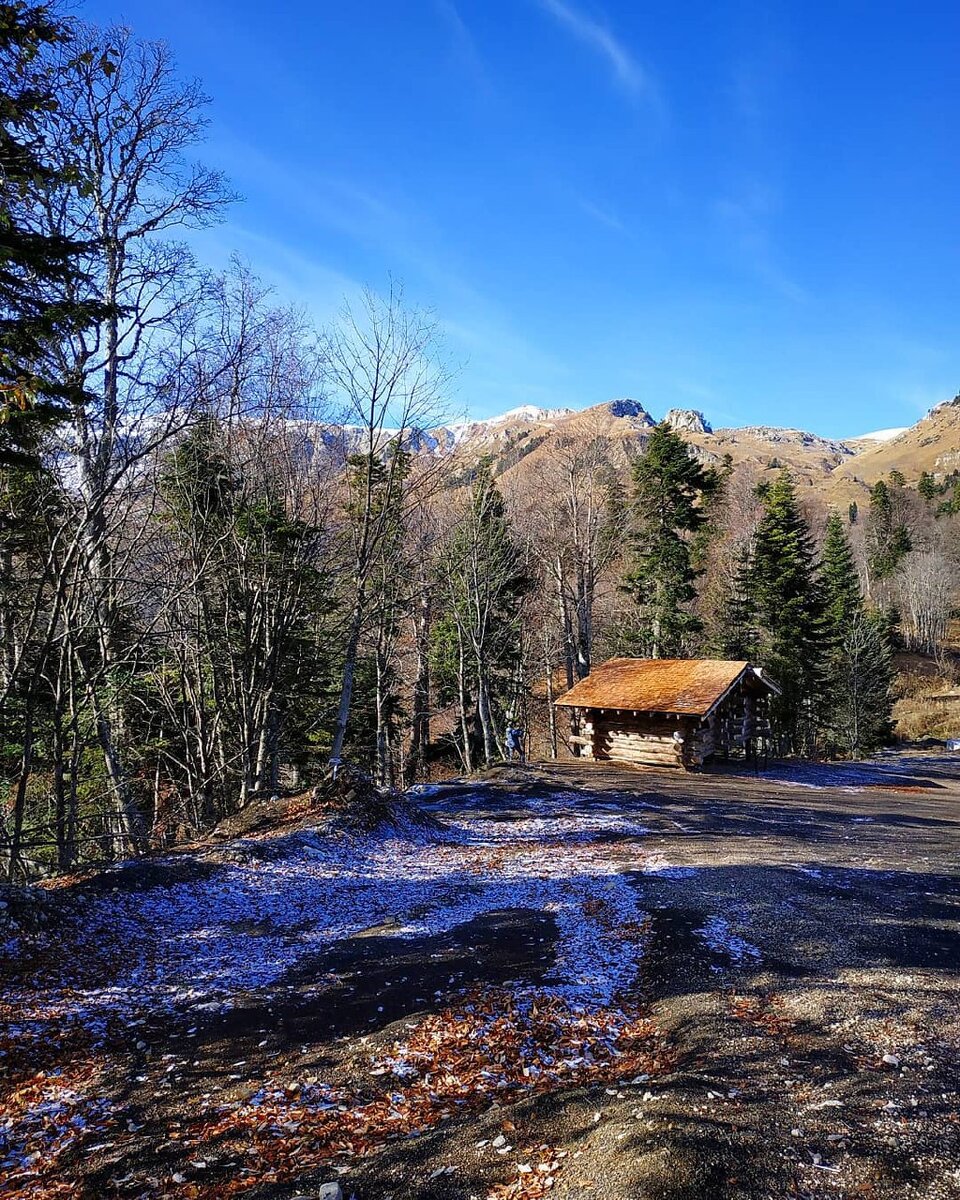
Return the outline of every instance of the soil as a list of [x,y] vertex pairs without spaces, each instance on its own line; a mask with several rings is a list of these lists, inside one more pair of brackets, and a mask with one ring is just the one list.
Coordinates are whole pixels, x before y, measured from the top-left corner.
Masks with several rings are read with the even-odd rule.
[[[416,797],[431,819],[420,825],[424,857],[444,827],[458,830],[457,863],[477,859],[477,876],[429,880],[418,903],[391,914],[374,901],[342,937],[310,938],[308,919],[282,926],[270,912],[235,921],[232,935],[242,946],[283,943],[286,964],[269,981],[206,1001],[136,1006],[91,1034],[81,1022],[37,1033],[8,1008],[0,1056],[7,1125],[0,1118],[0,1163],[17,1138],[17,1120],[45,1120],[44,1160],[0,1170],[0,1197],[211,1197],[238,1194],[264,1200],[316,1195],[327,1180],[361,1200],[558,1196],[586,1200],[803,1197],[960,1197],[960,773],[956,756],[901,753],[849,767],[775,766],[761,777],[722,770],[695,775],[576,763],[508,767]],[[615,1013],[646,1021],[658,1048],[640,1075],[596,1062],[596,1044],[564,1086],[490,1086],[384,1138],[373,1126],[350,1148],[321,1153],[303,1109],[309,1088],[339,1089],[345,1129],[350,1105],[401,1101],[405,1076],[377,1067],[436,1024],[436,1045],[484,1003],[508,1010],[522,1004],[560,1004],[566,1014]],[[483,908],[482,895],[533,850],[561,894],[579,894],[599,940],[622,937],[628,980],[594,1001],[563,992],[567,972],[582,974],[561,909],[523,891],[529,902]],[[209,886],[228,861],[260,862],[220,846],[130,867],[50,893],[79,921],[86,905],[138,892]],[[75,948],[70,925],[56,924],[57,964],[41,933],[32,933],[21,961],[6,964],[9,993],[18,1005],[45,992]],[[60,1078],[87,1104],[86,1130],[54,1139],[57,1118],[22,1099],[39,1071],[44,1088]],[[268,1118],[293,1147],[282,1159],[236,1119],[273,1086]],[[449,1055],[451,1073],[466,1054],[487,1051],[497,1072],[496,1025]],[[267,857],[281,884],[288,843],[276,842]],[[449,925],[429,914],[471,904],[469,918]],[[129,956],[163,955],[145,933]],[[72,978],[87,986],[99,967],[95,956]],[[626,920],[628,891],[643,919]]]

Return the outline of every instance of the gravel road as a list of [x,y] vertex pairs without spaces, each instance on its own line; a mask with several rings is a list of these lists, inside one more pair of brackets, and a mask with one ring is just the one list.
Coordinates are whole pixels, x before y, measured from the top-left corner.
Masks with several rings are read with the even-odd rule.
[[809,1196],[957,1198],[960,1194],[960,780],[955,758],[893,753],[868,765],[774,768],[760,777],[724,772],[691,775],[572,763],[509,768],[418,794],[421,817],[354,837],[312,827],[169,855],[44,892],[39,907],[8,897],[0,943],[0,1197],[311,1197],[329,1180],[360,1200],[560,1196],[612,1200]]

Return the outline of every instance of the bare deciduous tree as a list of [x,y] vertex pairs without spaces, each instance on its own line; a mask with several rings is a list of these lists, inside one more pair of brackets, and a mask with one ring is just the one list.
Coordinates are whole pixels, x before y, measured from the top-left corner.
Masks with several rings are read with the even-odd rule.
[[939,655],[946,636],[950,614],[956,593],[956,569],[947,556],[939,549],[913,551],[907,555],[893,582],[894,594],[901,613],[901,627],[905,640],[910,647],[931,655]]
[[[398,523],[402,524],[413,490],[404,455],[390,451],[392,446],[402,449],[412,438],[415,442],[440,421],[450,374],[440,354],[437,322],[426,313],[405,307],[401,288],[393,286],[385,299],[366,291],[357,311],[346,305],[326,344],[327,380],[331,399],[346,424],[343,434],[345,456],[351,460],[354,472],[347,526],[349,604],[340,699],[330,758],[336,764],[341,758],[350,712],[358,650],[368,612],[372,577]],[[422,484],[424,478],[418,473],[415,483]]]

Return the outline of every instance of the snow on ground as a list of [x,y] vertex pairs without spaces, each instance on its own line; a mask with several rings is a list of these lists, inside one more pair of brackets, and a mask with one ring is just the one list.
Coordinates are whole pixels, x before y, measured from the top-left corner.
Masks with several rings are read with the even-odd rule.
[[900,436],[908,431],[910,427],[893,427],[874,431],[867,433],[858,435],[854,438],[846,440],[866,440],[878,442],[888,442]]
[[[758,960],[762,957],[759,949],[734,932],[729,922],[725,919],[718,916],[711,916],[696,933],[714,953],[724,955],[734,963],[739,964],[749,959]],[[715,964],[712,969],[719,970]]]
[[[624,859],[610,853],[610,840],[642,838],[646,827],[611,812],[550,817],[531,814],[507,821],[486,817],[449,820],[439,834],[410,825],[361,836],[325,836],[311,830],[267,842],[238,840],[216,851],[226,861],[209,878],[140,890],[106,891],[87,896],[74,920],[76,945],[60,956],[54,973],[46,959],[41,984],[26,980],[6,997],[20,1015],[13,1036],[39,1036],[52,1019],[62,1028],[81,1027],[100,1042],[108,1037],[112,1019],[187,1008],[228,1009],[241,993],[270,988],[291,968],[350,936],[368,930],[400,939],[441,934],[484,914],[509,909],[528,909],[552,914],[559,932],[555,966],[545,985],[550,993],[571,1002],[604,1005],[632,981],[642,949],[642,937],[624,940],[623,929],[643,927],[637,891],[621,873]],[[109,963],[109,973],[90,969],[90,961]],[[173,865],[181,859],[152,860]]]
[[875,759],[858,762],[817,762],[796,760],[773,763],[764,771],[764,777],[780,785],[818,790],[841,791],[850,794],[861,792],[868,788],[910,786],[918,775],[943,774],[955,776],[957,768],[957,758],[948,754],[926,753],[916,757],[902,754],[895,756],[880,754]]

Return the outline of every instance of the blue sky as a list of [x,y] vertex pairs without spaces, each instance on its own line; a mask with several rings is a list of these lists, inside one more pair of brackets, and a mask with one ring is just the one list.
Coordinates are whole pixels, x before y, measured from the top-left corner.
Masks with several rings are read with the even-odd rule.
[[960,388],[960,91],[955,84],[960,8],[956,3],[798,2],[515,0],[291,0],[275,5],[238,0],[95,0],[78,11],[95,22],[123,19],[141,36],[169,41],[185,73],[200,76],[213,100],[205,161],[226,171],[242,198],[222,226],[198,239],[199,252],[217,266],[239,251],[281,297],[306,305],[321,322],[364,283],[382,289],[391,274],[404,282],[408,297],[437,312],[459,373],[454,407],[480,417],[526,403],[580,407],[625,394],[641,400],[656,416],[673,406],[701,408],[715,424],[782,423],[836,436],[910,422]]

